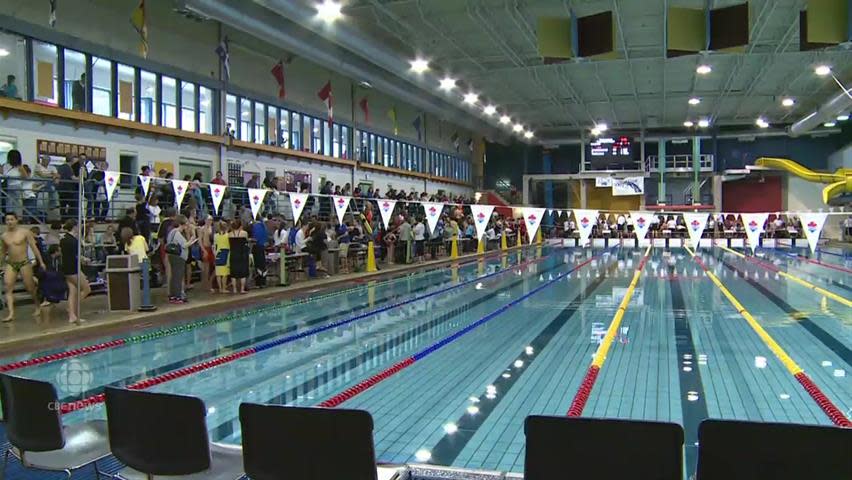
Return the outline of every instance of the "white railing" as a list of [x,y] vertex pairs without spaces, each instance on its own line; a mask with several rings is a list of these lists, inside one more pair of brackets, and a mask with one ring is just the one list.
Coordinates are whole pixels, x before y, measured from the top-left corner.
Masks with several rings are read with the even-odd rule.
[[[693,156],[690,154],[682,154],[678,155],[665,155],[665,166],[666,170],[689,170],[693,168],[692,162]],[[710,154],[701,154],[699,158],[701,171],[712,171],[714,167],[714,155]],[[659,157],[656,155],[650,155],[647,158],[650,171],[659,171]]]

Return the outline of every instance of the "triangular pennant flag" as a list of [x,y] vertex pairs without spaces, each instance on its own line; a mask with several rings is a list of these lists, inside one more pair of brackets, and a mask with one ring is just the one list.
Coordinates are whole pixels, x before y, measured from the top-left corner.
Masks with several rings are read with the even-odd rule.
[[535,208],[525,207],[522,209],[527,233],[529,239],[529,243],[532,244],[535,238],[535,235],[540,225],[546,209],[542,208]]
[[580,246],[585,245],[588,241],[590,236],[598,214],[597,210],[574,209],[573,211],[580,236]]
[[335,210],[336,210],[338,220],[340,224],[343,224],[343,219],[346,212],[348,208],[350,203],[351,197],[347,196],[333,196],[332,198]]
[[825,223],[828,214],[820,212],[808,212],[799,214],[804,231],[806,237],[811,250],[812,254],[815,252],[820,235]]
[[175,205],[179,209],[182,202],[185,194],[188,188],[188,181],[180,180],[171,180],[172,184],[173,190],[175,194]]
[[547,209],[547,214],[551,216],[553,215],[553,209]]
[[708,213],[684,213],[683,215],[684,219],[692,246],[693,250],[699,248],[700,239],[706,227],[708,217]]
[[328,122],[330,126],[333,122],[333,98],[332,85],[330,80],[317,92],[317,96],[325,103],[327,110]]
[[758,245],[760,235],[764,230],[764,225],[768,217],[768,213],[743,213],[741,216],[748,242],[749,245],[752,249],[753,252]]
[[368,125],[370,124],[370,120],[369,101],[367,95],[360,100],[359,105],[363,113],[364,117],[364,123]]
[[286,96],[285,77],[284,68],[284,64],[283,60],[279,60],[279,62],[272,68],[271,72],[278,86],[278,98],[283,100]]
[[267,191],[266,189],[259,189],[249,188],[248,191],[252,216],[253,219],[256,219],[259,211],[261,207]]
[[394,105],[387,113],[389,118],[391,119],[393,132],[394,135],[399,135],[398,121],[396,108]]
[[294,224],[299,221],[300,216],[304,208],[308,198],[309,194],[305,193],[289,193],[289,197],[293,216],[294,220]]
[[421,202],[425,211],[427,222],[429,229],[429,233],[434,233],[436,227],[439,219],[443,210],[444,205],[443,203]]
[[147,197],[149,191],[150,185],[151,177],[146,175],[137,175],[138,179],[142,188],[144,196]]
[[210,191],[215,214],[219,216],[219,208],[223,199],[226,188],[225,186],[216,184],[209,184]]
[[473,204],[475,205],[470,205],[471,211],[473,217],[478,239],[482,239],[492,215],[495,206],[491,205],[485,205]]
[[643,240],[646,236],[652,222],[652,213],[641,211],[630,211],[630,216],[633,223],[635,236],[640,240]]
[[386,230],[389,229],[389,225],[397,202],[396,200],[389,200],[383,199],[379,201],[379,209],[382,220]]
[[557,218],[561,218],[562,214],[562,211],[561,210],[557,210]]
[[107,201],[110,202],[114,192],[119,182],[119,172],[105,171],[104,174],[104,181],[106,188]]

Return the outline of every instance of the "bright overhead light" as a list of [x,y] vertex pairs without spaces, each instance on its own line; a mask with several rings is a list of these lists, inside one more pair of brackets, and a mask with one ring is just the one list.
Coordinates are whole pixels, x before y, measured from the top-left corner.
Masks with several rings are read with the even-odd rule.
[[698,125],[701,128],[707,128],[709,125],[710,124],[709,120],[705,119],[701,119],[703,120],[699,120]]
[[476,103],[478,100],[478,95],[474,93],[466,93],[464,96],[464,103],[472,105]]
[[791,107],[795,104],[795,100],[792,98],[787,97],[782,99],[782,106],[787,107]]
[[825,76],[830,74],[831,72],[831,67],[830,67],[826,65],[819,65],[814,70],[817,75],[821,76]]
[[323,2],[316,5],[317,13],[317,17],[323,21],[329,23],[336,21],[342,17],[342,6],[340,2],[333,0],[323,0]]
[[836,126],[836,124],[834,121],[824,122],[823,126],[827,128],[831,128]]
[[5,57],[9,55],[10,55],[10,51],[4,48],[0,48],[0,57]]
[[607,130],[608,128],[607,124],[605,123],[599,123],[595,125],[595,130],[596,128],[599,132],[603,132]]
[[704,75],[708,74],[712,72],[712,68],[709,65],[703,64],[701,65],[700,65],[696,68],[696,72],[699,74]]
[[846,121],[849,119],[849,115],[847,114],[844,114],[837,116],[837,120],[840,121]]
[[486,105],[488,106],[484,107],[483,111],[485,114],[490,116],[495,114],[496,112],[496,107],[492,105]]
[[593,136],[597,136],[600,135],[601,131],[597,128],[593,128],[591,131],[591,133]]
[[506,115],[502,115],[499,120],[500,123],[506,125],[504,124],[508,124],[511,122],[511,118],[510,117]]
[[450,77],[444,77],[444,78],[440,80],[440,89],[445,91],[449,91],[455,88],[456,86],[456,80]]
[[690,128],[694,126],[694,123],[691,121],[685,121],[683,124],[684,127]]
[[524,138],[529,139],[531,139],[534,135],[535,134],[531,131],[528,131],[524,132]]
[[696,105],[700,104],[701,100],[700,99],[696,97],[693,97],[688,100],[689,105]]
[[760,117],[756,119],[756,125],[760,128],[768,128],[769,124],[764,118]]
[[513,127],[513,131],[516,132],[522,132],[524,129],[523,125],[519,124],[514,124]]
[[410,61],[411,69],[414,73],[420,74],[423,73],[429,69],[429,61],[425,59],[421,58],[417,58]]

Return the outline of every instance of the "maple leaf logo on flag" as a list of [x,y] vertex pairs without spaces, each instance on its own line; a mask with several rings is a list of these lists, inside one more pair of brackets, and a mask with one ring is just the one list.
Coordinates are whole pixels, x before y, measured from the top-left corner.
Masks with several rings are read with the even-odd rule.
[[584,217],[583,217],[580,222],[581,226],[584,228],[585,228],[589,225],[590,221],[588,218]]
[[758,227],[757,221],[753,220],[751,221],[750,221],[748,225],[749,229],[753,232],[757,231]]
[[383,210],[387,211],[390,207],[390,204],[387,202],[383,202],[382,206]]
[[641,228],[644,228],[646,221],[644,217],[639,217],[636,221],[637,225]]
[[219,195],[221,191],[219,190],[221,189],[217,188],[213,190],[215,195]]
[[338,198],[338,205],[339,207],[343,207],[345,203],[344,199],[340,198],[339,200]]
[[256,194],[253,198],[253,202],[256,203],[258,203],[260,201],[260,197],[257,195]]
[[430,207],[429,212],[430,216],[435,216],[437,213],[437,211],[435,207]]
[[535,222],[537,218],[536,217],[534,214],[530,214],[530,215],[528,218],[528,223],[532,226]]
[[115,179],[112,177],[108,177],[107,181],[109,185],[115,184],[114,183]]
[[298,199],[295,199],[293,203],[297,208],[301,203],[302,202]]
[[693,230],[697,230],[699,229],[701,225],[699,221],[697,220],[693,220],[690,224]]
[[817,229],[818,226],[816,222],[812,221],[807,224],[807,226],[808,230],[812,233],[815,233]]
[[482,223],[485,219],[485,215],[481,212],[479,212],[477,216],[477,221],[478,223]]
[[180,193],[183,191],[183,187],[182,186],[178,186],[177,188],[177,192]]

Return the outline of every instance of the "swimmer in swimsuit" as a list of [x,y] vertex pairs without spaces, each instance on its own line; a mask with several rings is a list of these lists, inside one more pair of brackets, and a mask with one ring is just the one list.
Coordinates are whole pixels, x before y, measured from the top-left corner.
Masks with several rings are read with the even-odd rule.
[[0,259],[5,261],[4,274],[4,284],[7,306],[9,313],[1,322],[10,322],[14,320],[14,286],[20,274],[25,287],[32,297],[35,307],[34,316],[40,319],[40,303],[37,294],[32,265],[28,258],[28,249],[32,251],[39,266],[45,270],[45,265],[32,232],[18,227],[19,219],[14,213],[8,213],[5,217],[6,230],[0,237],[0,247],[2,251]]

